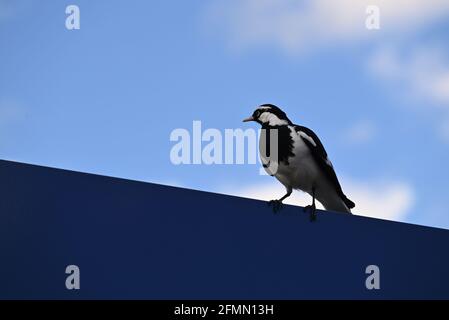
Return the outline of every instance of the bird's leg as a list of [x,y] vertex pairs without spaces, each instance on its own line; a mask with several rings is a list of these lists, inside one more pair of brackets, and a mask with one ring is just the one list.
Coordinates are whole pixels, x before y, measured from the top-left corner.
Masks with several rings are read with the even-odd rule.
[[283,200],[290,196],[292,192],[292,188],[287,188],[287,192],[284,196],[277,200],[270,200],[268,203],[268,205],[273,207],[273,212],[276,213],[281,209],[283,204],[282,203]]
[[304,207],[304,211],[306,211],[310,210],[310,221],[312,222],[316,220],[316,213],[315,196],[315,187],[313,187],[312,190],[312,196],[313,200],[312,201],[312,205],[307,205],[309,206]]

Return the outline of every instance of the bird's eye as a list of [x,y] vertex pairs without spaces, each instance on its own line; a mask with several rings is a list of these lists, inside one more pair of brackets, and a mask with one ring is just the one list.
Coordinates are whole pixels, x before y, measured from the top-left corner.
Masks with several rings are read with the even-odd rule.
[[260,111],[256,110],[258,111],[255,111],[254,116],[256,118],[258,118],[260,115]]

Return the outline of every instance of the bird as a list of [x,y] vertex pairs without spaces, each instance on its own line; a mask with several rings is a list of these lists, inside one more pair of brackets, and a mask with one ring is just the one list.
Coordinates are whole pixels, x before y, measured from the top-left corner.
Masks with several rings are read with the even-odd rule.
[[316,221],[316,209],[315,200],[319,201],[326,210],[341,212],[351,214],[351,210],[356,205],[343,192],[332,164],[322,143],[316,134],[310,129],[304,126],[293,124],[284,111],[272,104],[262,104],[255,110],[251,116],[243,120],[243,122],[255,121],[262,126],[259,142],[259,153],[263,166],[268,174],[275,177],[286,189],[286,194],[280,198],[268,202],[275,213],[281,209],[283,201],[291,195],[293,190],[298,190],[308,193],[312,198],[312,204],[303,209],[310,212],[310,221]]

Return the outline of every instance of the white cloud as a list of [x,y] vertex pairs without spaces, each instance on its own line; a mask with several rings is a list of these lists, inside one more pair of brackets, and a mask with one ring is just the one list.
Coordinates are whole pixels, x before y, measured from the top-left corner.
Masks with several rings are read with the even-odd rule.
[[[225,0],[215,2],[208,11],[208,17],[224,31],[234,49],[244,49],[250,47],[273,47],[289,55],[296,55],[319,48],[360,43],[365,40],[371,40],[371,52],[362,57],[367,57],[370,72],[395,89],[396,93],[412,99],[406,100],[409,106],[417,105],[415,101],[427,106],[427,111],[437,115],[436,108],[447,109],[446,118],[449,119],[449,58],[445,56],[445,39],[434,38],[435,48],[425,47],[413,38],[417,31],[449,16],[449,0],[302,0]],[[367,17],[366,8],[372,5],[378,6],[380,14],[380,30],[375,31],[369,30],[364,26]],[[372,138],[373,131],[368,128],[354,128],[353,138],[362,140]],[[438,118],[436,126],[439,134],[447,140],[447,128]],[[387,42],[395,45],[389,48],[378,48]],[[410,43],[416,47],[409,50],[404,50],[410,47]]]
[[[414,195],[413,188],[405,182],[389,181],[361,182],[342,178],[345,194],[356,203],[356,207],[352,210],[354,214],[389,220],[400,221],[405,221],[408,212],[414,203]],[[266,201],[279,198],[285,194],[285,189],[276,181],[272,181],[274,182],[261,185],[236,188],[228,188],[222,192],[227,194]],[[303,192],[296,191],[283,203],[302,206],[311,204],[311,197]],[[323,208],[320,204],[318,208]]]
[[169,186],[181,188],[186,188],[187,186],[183,183],[177,180],[163,179],[156,179],[148,178],[142,180],[151,183],[167,186]]
[[345,144],[352,145],[359,145],[368,143],[372,141],[376,137],[378,130],[376,125],[372,121],[366,120],[360,120],[347,129],[343,134],[342,138]]
[[346,193],[356,204],[356,208],[353,210],[355,214],[389,220],[404,221],[409,211],[414,203],[414,192],[412,187],[405,182],[393,181],[358,182],[350,180],[345,181],[343,178],[343,185]]
[[215,2],[208,12],[208,17],[212,23],[217,23],[224,30],[233,45],[238,48],[259,45],[274,45],[289,54],[295,54],[305,50],[330,44],[370,38],[375,32],[366,29],[365,22],[367,15],[365,9],[370,5],[377,5],[380,10],[381,31],[385,34],[400,34],[413,31],[425,25],[449,14],[449,0],[340,0],[336,1],[322,0],[299,1],[293,0],[243,0],[231,1],[227,0]]
[[[449,57],[442,48],[435,46],[424,48],[415,48],[406,52],[398,50],[396,47],[385,47],[378,50],[373,54],[368,62],[368,68],[371,74],[394,90],[397,95],[406,100],[409,107],[420,105],[422,111],[435,113],[437,132],[444,141],[449,142]],[[441,112],[436,112],[439,108]]]
[[398,85],[408,95],[413,95],[414,97],[423,98],[432,103],[431,106],[436,106],[449,108],[449,60],[445,55],[444,50],[437,47],[422,49],[414,49],[407,52],[400,52],[397,48],[391,47],[378,49],[371,57],[368,64],[369,69],[373,74],[389,84]]

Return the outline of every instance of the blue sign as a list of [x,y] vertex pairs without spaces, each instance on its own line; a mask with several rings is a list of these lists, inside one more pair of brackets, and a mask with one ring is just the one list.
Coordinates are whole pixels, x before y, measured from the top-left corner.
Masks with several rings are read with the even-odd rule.
[[0,299],[132,299],[347,299],[412,299],[449,298],[449,230],[433,228],[336,213],[319,211],[316,222],[311,222],[301,207],[287,206],[275,216],[265,202],[204,192],[4,161],[0,162]]

